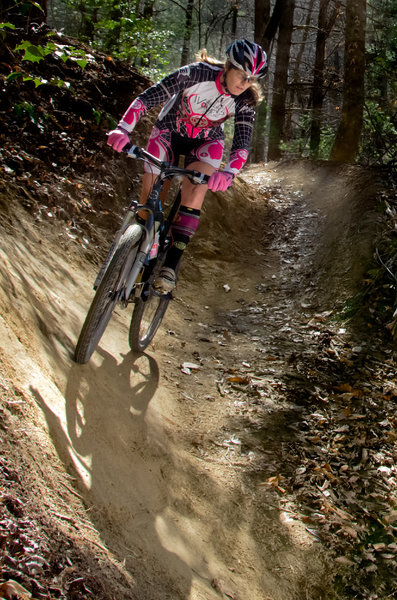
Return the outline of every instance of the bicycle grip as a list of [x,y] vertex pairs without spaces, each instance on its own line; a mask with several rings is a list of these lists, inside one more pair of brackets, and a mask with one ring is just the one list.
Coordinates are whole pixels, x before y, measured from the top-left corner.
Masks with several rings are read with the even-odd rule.
[[123,151],[124,153],[134,158],[139,158],[141,155],[140,148],[132,143],[128,143],[124,146]]
[[186,175],[191,182],[197,185],[202,184],[208,184],[208,182],[210,178],[210,176],[205,174],[198,171],[191,171],[189,175],[188,172]]

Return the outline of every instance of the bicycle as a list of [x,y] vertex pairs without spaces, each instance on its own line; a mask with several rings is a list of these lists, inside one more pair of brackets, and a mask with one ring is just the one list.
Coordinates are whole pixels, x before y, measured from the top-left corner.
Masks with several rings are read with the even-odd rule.
[[[171,245],[170,227],[180,206],[181,194],[179,190],[165,215],[162,205],[160,195],[164,182],[176,176],[188,177],[193,184],[203,184],[208,183],[209,176],[194,170],[187,169],[159,160],[143,149],[128,143],[123,151],[130,157],[149,162],[160,170],[146,203],[140,205],[135,199],[130,202],[121,227],[116,233],[114,240],[102,265],[93,286],[96,291],[80,333],[74,355],[75,362],[82,364],[88,362],[102,337],[117,305],[125,308],[131,304],[135,304],[129,330],[129,346],[133,352],[143,352],[152,341],[160,325],[172,297],[172,293],[160,294],[154,290],[153,284],[164,262],[166,254]],[[146,212],[146,220],[138,217],[138,213]]]

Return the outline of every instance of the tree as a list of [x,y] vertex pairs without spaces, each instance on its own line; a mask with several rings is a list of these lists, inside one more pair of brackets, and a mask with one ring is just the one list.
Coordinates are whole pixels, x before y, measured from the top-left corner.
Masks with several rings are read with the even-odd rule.
[[[257,107],[255,121],[252,146],[252,151],[250,157],[251,161],[256,162],[264,160],[265,154],[265,137],[267,113],[267,102],[263,98]],[[255,42],[260,44],[264,35],[268,23],[270,19],[270,0],[255,0],[254,38]],[[262,94],[264,91],[264,83],[262,83]]]
[[396,104],[395,100],[397,96],[397,5],[395,0],[372,0],[368,5],[366,44],[366,54],[367,58],[366,71],[366,100],[364,110],[364,128],[361,140],[361,153],[363,158],[372,162],[391,163],[397,163],[397,133]]
[[254,25],[254,42],[261,44],[263,38],[265,33],[266,27],[269,22],[270,18],[270,0],[255,0]]
[[293,23],[293,18],[295,6],[295,0],[285,0],[285,7],[281,17],[277,42],[276,64],[274,80],[272,105],[271,109],[269,139],[268,156],[269,160],[276,160],[280,159],[281,155],[280,143],[282,139],[286,112],[286,97],[288,85],[288,74]]
[[363,122],[365,62],[366,4],[366,0],[349,0],[346,5],[345,49],[344,60],[344,83],[342,113],[341,118],[330,157],[331,160],[345,162],[353,162],[358,151]]
[[341,3],[340,0],[335,2],[331,15],[327,19],[328,0],[320,0],[320,5],[318,19],[314,72],[312,94],[312,113],[310,143],[310,153],[313,158],[317,158],[320,144],[321,128],[321,114],[324,96],[326,92],[324,88],[325,50],[326,42],[338,16]]
[[272,14],[266,27],[261,40],[260,39],[260,44],[267,53],[270,54],[270,45],[273,40],[280,25],[283,15],[288,8],[288,5],[291,3],[290,0],[276,0]]
[[189,58],[190,42],[192,34],[193,28],[193,18],[194,0],[188,0],[187,6],[185,10],[185,28],[181,58],[181,66],[185,65],[189,62]]

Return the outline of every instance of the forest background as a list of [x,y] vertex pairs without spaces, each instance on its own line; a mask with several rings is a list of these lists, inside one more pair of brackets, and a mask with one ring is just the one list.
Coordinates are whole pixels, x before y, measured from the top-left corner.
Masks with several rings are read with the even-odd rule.
[[[252,145],[251,161],[277,160],[286,155],[347,162],[358,161],[363,164],[395,166],[397,153],[397,3],[393,0],[84,0],[6,0],[1,18],[3,34],[10,28],[17,26],[29,27],[31,23],[44,24],[86,43],[90,47],[131,63],[154,81],[177,68],[194,60],[196,51],[205,46],[209,54],[221,59],[231,40],[243,37],[254,40],[262,45],[268,54],[270,67],[262,88],[263,99],[257,112],[256,129]],[[19,46],[28,61],[38,61],[49,53],[60,51],[49,39],[47,47],[35,47],[28,42]],[[86,59],[80,52],[75,58],[83,67]],[[10,77],[29,77],[28,73],[12,73]],[[35,85],[41,81],[35,76]]]

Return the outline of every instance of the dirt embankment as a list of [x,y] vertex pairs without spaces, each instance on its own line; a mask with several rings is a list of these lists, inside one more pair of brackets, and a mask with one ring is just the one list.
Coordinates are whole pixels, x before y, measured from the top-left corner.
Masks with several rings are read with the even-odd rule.
[[[78,238],[70,239],[62,226],[31,220],[21,208],[3,218],[0,352],[3,370],[3,426],[12,461],[6,465],[7,495],[3,510],[19,535],[40,534],[36,555],[46,560],[33,571],[28,567],[30,547],[24,561],[5,565],[4,576],[21,581],[30,590],[34,580],[45,598],[54,593],[85,598],[93,589],[98,597],[205,600],[222,597],[259,599],[332,598],[335,569],[343,570],[335,580],[347,594],[342,572],[354,573],[356,566],[375,567],[357,587],[367,591],[389,559],[379,557],[368,539],[374,504],[386,522],[394,517],[383,504],[383,472],[392,480],[393,417],[390,404],[395,394],[391,349],[379,349],[368,325],[359,329],[329,321],[333,308],[360,288],[365,258],[370,260],[377,220],[373,193],[368,193],[364,219],[357,220],[358,189],[364,188],[359,169],[343,172],[297,164],[251,168],[228,194],[209,196],[199,233],[184,264],[177,297],[153,346],[141,358],[130,354],[127,343],[128,314],[117,314],[91,362],[83,367],[72,364],[71,355],[89,301],[95,269]],[[20,506],[13,501],[19,480],[25,485]],[[379,423],[372,439],[366,430],[368,417]],[[390,544],[391,522],[378,544]],[[366,243],[356,252],[364,227]],[[181,367],[187,362],[196,364],[189,373]],[[332,193],[332,211],[324,196]],[[22,448],[15,462],[14,444]]]

